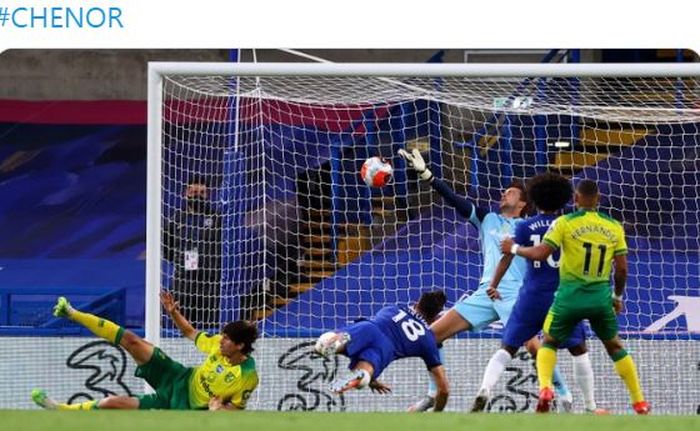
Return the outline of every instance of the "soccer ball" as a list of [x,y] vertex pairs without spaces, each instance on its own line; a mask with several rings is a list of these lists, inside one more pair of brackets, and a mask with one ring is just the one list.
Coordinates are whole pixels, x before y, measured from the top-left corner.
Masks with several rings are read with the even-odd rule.
[[382,158],[374,156],[367,159],[363,164],[360,172],[360,176],[367,185],[371,187],[382,187],[387,185],[391,179],[393,171],[392,165]]

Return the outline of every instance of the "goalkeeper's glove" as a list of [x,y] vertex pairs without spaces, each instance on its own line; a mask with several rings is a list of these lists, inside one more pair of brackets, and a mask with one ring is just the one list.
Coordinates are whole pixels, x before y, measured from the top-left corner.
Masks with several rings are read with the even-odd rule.
[[403,149],[399,149],[398,153],[407,163],[411,167],[418,173],[420,179],[426,181],[430,181],[433,179],[433,175],[431,171],[427,168],[427,164],[417,149],[413,149],[410,153]]

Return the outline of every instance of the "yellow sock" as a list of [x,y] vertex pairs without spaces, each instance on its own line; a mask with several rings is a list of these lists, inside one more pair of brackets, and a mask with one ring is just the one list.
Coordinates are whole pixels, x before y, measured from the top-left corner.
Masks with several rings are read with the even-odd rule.
[[81,403],[73,404],[69,404],[61,403],[56,406],[56,410],[67,410],[74,411],[83,410],[87,410],[100,409],[97,405],[98,401],[94,400],[86,401]]
[[557,358],[556,350],[550,346],[544,344],[537,352],[536,362],[539,385],[540,389],[549,388],[553,388],[552,378]]
[[116,345],[120,343],[124,330],[123,328],[110,321],[91,314],[73,310],[70,314],[70,319],[82,325],[98,336]]
[[644,400],[644,398],[640,384],[635,364],[632,358],[629,354],[627,354],[614,362],[615,370],[622,379],[627,387],[633,404]]

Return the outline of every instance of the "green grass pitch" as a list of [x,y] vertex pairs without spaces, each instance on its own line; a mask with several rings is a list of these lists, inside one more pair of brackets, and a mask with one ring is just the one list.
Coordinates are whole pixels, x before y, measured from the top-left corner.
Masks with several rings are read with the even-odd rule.
[[1,428],[7,430],[78,431],[124,430],[129,431],[188,431],[243,430],[266,431],[289,430],[312,431],[389,431],[393,430],[448,431],[454,430],[475,431],[602,431],[606,430],[623,431],[679,431],[700,429],[700,416],[611,416],[599,417],[584,415],[488,414],[466,414],[452,413],[434,414],[380,413],[246,412],[225,412],[129,411],[64,412],[46,411],[6,411],[0,411]]

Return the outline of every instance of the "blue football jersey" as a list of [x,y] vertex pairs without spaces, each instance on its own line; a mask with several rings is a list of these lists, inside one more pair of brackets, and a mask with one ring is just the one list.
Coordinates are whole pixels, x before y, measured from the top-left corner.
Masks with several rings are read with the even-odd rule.
[[[556,291],[559,281],[559,251],[555,251],[546,261],[535,261],[527,260],[527,268],[521,292],[521,296],[528,294],[552,294]],[[515,229],[514,242],[522,246],[536,246],[541,243],[542,239],[558,215],[539,214],[518,224]]]
[[381,309],[371,321],[376,324],[379,329],[393,343],[394,359],[410,357],[418,357],[422,358],[428,369],[441,365],[440,355],[434,335],[424,320],[412,310],[395,306],[388,306]]

